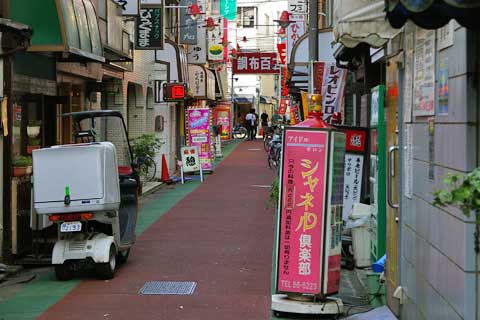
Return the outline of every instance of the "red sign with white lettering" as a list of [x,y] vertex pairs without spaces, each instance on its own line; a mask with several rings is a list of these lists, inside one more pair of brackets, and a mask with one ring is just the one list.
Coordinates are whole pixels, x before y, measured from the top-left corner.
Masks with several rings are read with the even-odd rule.
[[280,66],[277,60],[277,53],[273,52],[265,52],[261,53],[238,53],[237,58],[233,60],[233,74],[279,74],[280,70]]
[[346,151],[361,152],[365,152],[366,148],[366,132],[362,130],[347,129],[345,130],[346,136]]

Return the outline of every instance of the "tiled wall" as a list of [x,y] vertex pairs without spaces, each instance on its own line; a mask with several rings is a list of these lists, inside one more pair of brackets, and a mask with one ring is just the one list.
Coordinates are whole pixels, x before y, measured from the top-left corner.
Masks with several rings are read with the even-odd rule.
[[402,319],[433,319],[437,320],[476,319],[475,308],[479,295],[475,286],[475,263],[474,240],[475,225],[471,218],[467,218],[456,207],[439,208],[432,206],[433,191],[443,187],[443,178],[447,172],[464,173],[473,170],[477,165],[477,117],[478,103],[476,94],[477,88],[473,80],[474,62],[480,56],[474,52],[476,40],[467,30],[456,25],[454,35],[454,46],[436,52],[437,65],[440,57],[447,56],[449,73],[449,115],[436,115],[434,137],[434,164],[435,180],[430,180],[428,175],[429,161],[429,141],[428,124],[425,118],[413,118],[413,198],[402,197],[401,210],[401,261],[400,270],[401,284],[405,289],[407,298],[402,310]]

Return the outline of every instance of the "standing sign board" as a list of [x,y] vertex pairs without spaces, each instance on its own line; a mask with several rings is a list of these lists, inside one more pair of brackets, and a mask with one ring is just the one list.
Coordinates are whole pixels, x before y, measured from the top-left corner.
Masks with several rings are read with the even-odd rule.
[[135,49],[140,50],[163,50],[163,10],[162,5],[149,5],[147,6],[141,6],[140,13],[136,20],[136,32]]
[[188,138],[189,146],[197,146],[200,162],[202,166],[202,170],[209,171],[213,169],[212,158],[211,138],[210,121],[210,109],[208,108],[189,107],[187,111],[188,121]]
[[181,173],[182,185],[184,182],[184,173],[191,173],[200,172],[201,180],[203,183],[203,172],[202,167],[200,163],[198,152],[198,146],[187,146],[181,148],[181,162],[182,164],[181,169]]
[[231,134],[231,107],[229,103],[224,103],[220,104],[217,104],[214,109],[214,120],[216,125],[221,127],[220,137],[222,141],[230,140]]
[[287,127],[284,132],[280,183],[277,250],[276,289],[278,293],[330,294],[338,292],[340,276],[341,219],[343,188],[343,160],[345,144],[345,139],[342,133],[324,129]]

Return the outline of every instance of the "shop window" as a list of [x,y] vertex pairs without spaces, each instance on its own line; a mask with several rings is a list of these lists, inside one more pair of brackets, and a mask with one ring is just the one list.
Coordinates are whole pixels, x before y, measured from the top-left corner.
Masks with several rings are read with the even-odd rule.
[[256,26],[257,18],[257,8],[255,7],[240,7],[238,8],[237,9],[237,25],[244,28],[253,28]]

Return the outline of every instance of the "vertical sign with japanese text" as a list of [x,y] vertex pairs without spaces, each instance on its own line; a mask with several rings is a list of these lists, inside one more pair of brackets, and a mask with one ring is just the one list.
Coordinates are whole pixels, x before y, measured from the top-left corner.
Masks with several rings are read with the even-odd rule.
[[335,112],[340,112],[343,105],[344,92],[346,81],[347,71],[343,69],[338,68],[335,63],[326,63],[324,69],[324,73],[322,81],[322,92],[323,114],[324,120],[329,121],[332,116]]
[[203,170],[212,170],[212,153],[211,148],[210,125],[210,108],[188,108],[187,112],[188,118],[188,131],[189,145],[198,147],[199,158]]
[[301,130],[292,128],[284,131],[284,151],[282,165],[280,199],[279,247],[277,266],[277,292],[293,292],[309,294],[317,294],[321,292],[321,284],[323,261],[325,206],[326,178],[328,147],[328,132],[313,129]]
[[195,0],[181,0],[180,3],[181,8],[180,9],[180,16],[179,14],[180,23],[179,32],[180,30],[179,41],[180,44],[186,44],[193,45],[197,44],[197,24],[196,20],[192,19],[192,16],[188,14],[188,7],[193,4],[197,4]]
[[308,12],[308,5],[306,0],[288,0],[288,12],[292,14],[290,18],[293,22],[288,25],[287,30],[287,63],[290,63],[291,54],[292,50],[299,39],[306,31],[306,16]]
[[354,203],[359,203],[360,201],[362,187],[363,165],[364,156],[360,154],[346,154],[345,157],[344,187],[344,199],[343,220],[346,221],[350,212],[353,207]]
[[224,54],[225,49],[222,44],[225,38],[224,18],[219,18],[213,19],[216,25],[213,30],[207,31],[208,51],[208,60],[213,61],[222,61],[225,59]]
[[161,5],[149,5],[141,7],[139,16],[137,17],[136,30],[135,49],[140,50],[163,50],[163,9]]
[[417,27],[415,34],[414,74],[414,92],[413,116],[430,116],[435,114],[434,102],[435,94],[435,30],[424,30]]
[[[206,35],[206,28],[201,24],[197,23],[197,43],[188,46],[188,63],[193,64],[205,64],[207,60]],[[206,12],[206,0],[198,0],[197,3],[201,12]]]

